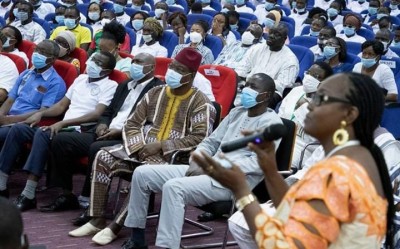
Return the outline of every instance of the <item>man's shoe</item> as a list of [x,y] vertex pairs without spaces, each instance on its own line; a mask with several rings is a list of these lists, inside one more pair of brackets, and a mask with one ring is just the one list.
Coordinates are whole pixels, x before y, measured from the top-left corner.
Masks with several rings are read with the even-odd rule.
[[81,237],[91,235],[98,233],[101,229],[94,226],[89,222],[84,225],[74,230],[69,232],[69,236],[76,237]]
[[139,246],[135,244],[135,242],[130,239],[126,241],[122,244],[122,245],[121,249],[148,249],[147,245],[145,246]]
[[81,226],[85,224],[91,220],[91,218],[88,214],[88,208],[83,212],[76,218],[72,220],[73,225],[76,226]]
[[98,232],[92,239],[93,242],[100,245],[106,245],[110,243],[116,239],[117,237],[117,235],[113,233],[113,232],[110,228],[106,227],[106,228]]
[[3,190],[0,191],[0,196],[7,198],[9,198],[9,190],[7,189]]
[[213,213],[209,212],[205,212],[197,216],[197,220],[201,222],[206,222],[215,220],[217,218]]
[[21,212],[23,212],[30,209],[35,209],[36,207],[36,198],[32,199],[29,199],[25,196],[21,194],[17,198],[14,202],[14,203]]
[[61,195],[56,198],[53,203],[50,204],[45,206],[42,206],[38,209],[42,212],[50,212],[61,211],[79,209],[79,203],[76,196],[72,194],[67,194],[69,195]]

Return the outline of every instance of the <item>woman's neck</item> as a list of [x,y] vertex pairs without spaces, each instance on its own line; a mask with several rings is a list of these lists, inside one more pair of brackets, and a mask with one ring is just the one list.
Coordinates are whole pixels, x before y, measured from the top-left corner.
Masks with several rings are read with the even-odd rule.
[[329,61],[329,65],[332,67],[334,67],[340,64],[339,57],[337,56],[332,57]]

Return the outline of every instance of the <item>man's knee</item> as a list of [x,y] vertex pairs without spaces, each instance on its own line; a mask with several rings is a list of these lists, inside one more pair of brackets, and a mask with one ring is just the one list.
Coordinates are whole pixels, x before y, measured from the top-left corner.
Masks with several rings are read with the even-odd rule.
[[167,181],[163,186],[163,191],[162,189],[163,194],[172,193],[176,194],[181,193],[185,190],[185,188],[186,184],[181,181],[181,178],[175,178]]

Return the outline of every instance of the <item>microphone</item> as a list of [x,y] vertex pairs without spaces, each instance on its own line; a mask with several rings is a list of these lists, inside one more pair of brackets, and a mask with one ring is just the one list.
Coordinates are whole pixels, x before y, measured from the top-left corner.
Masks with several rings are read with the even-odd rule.
[[247,144],[251,142],[257,144],[259,144],[265,141],[272,141],[280,138],[285,135],[287,131],[285,126],[282,124],[274,124],[264,129],[264,131],[259,133],[248,136],[232,141],[222,144],[221,147],[222,152],[230,152],[247,146]]

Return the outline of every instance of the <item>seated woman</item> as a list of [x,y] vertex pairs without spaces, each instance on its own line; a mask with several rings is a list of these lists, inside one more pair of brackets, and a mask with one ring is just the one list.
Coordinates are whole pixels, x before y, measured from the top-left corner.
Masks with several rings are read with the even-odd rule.
[[86,23],[90,25],[91,26],[93,30],[93,34],[94,34],[104,26],[104,24],[101,24],[101,17],[104,10],[102,6],[99,4],[95,2],[91,2],[88,7]]
[[304,131],[318,140],[322,145],[326,154],[324,159],[311,168],[299,182],[289,188],[277,170],[274,142],[266,141],[258,145],[249,142],[249,147],[257,154],[259,165],[265,176],[264,180],[269,194],[277,210],[273,216],[266,214],[261,208],[256,198],[252,193],[247,181],[248,177],[232,162],[224,167],[205,153],[191,155],[193,161],[202,167],[203,171],[232,191],[236,199],[236,206],[244,215],[253,236],[260,248],[316,248],[320,249],[335,248],[381,248],[382,242],[386,234],[385,248],[393,248],[393,219],[394,213],[393,192],[386,164],[381,151],[374,143],[373,132],[379,125],[384,108],[384,100],[381,94],[375,94],[380,91],[379,87],[369,76],[353,73],[334,75],[323,82],[308,107],[309,111],[305,119]]
[[319,36],[319,32],[320,32],[322,28],[326,26],[327,22],[324,16],[322,16],[318,18],[313,20],[310,26],[310,30],[308,34],[303,34],[307,36],[317,37]]
[[185,44],[186,41],[189,36],[186,29],[187,25],[187,18],[185,14],[181,12],[175,12],[169,16],[168,20],[168,24],[171,28],[172,26],[172,30],[179,38],[179,44]]
[[384,52],[384,48],[383,44],[379,41],[375,40],[370,40],[372,41],[367,41],[362,44],[362,56],[361,61],[354,66],[353,71],[359,73],[366,75],[374,79],[378,84],[382,88],[386,95],[386,101],[397,102],[398,91],[395,80],[394,75],[391,69],[388,65],[384,64],[380,64],[379,62]]
[[263,24],[264,26],[264,34],[268,34],[270,29],[273,27],[276,27],[279,23],[281,19],[281,15],[282,16],[280,12],[276,10],[271,10],[266,16],[266,17]]
[[18,47],[19,47],[22,41],[22,35],[20,31],[16,27],[9,25],[7,25],[1,29],[1,32],[7,37],[7,41],[3,44],[2,48],[2,52],[5,52],[17,55],[24,59],[25,62],[28,68],[29,63],[29,60],[25,52],[21,51],[19,51]]
[[160,45],[159,41],[163,34],[163,29],[160,23],[154,18],[147,18],[144,23],[142,34],[142,38],[144,42],[136,43],[136,45],[132,47],[131,54],[134,55],[141,53],[147,53],[152,55],[155,57],[168,57],[168,52],[166,48]]
[[171,57],[171,58],[175,58],[175,57],[180,51],[186,47],[191,47],[195,49],[202,55],[202,59],[201,63],[202,65],[206,64],[210,64],[214,61],[214,57],[212,51],[207,47],[203,44],[203,42],[207,34],[208,33],[206,33],[209,27],[207,22],[206,22],[202,20],[197,20],[192,26],[190,32],[189,39],[190,37],[190,42],[187,44],[180,44],[176,46]]
[[168,5],[164,2],[156,2],[154,9],[155,7],[154,14],[155,12],[155,17],[159,22],[163,28],[163,30],[166,30],[168,26],[167,22],[168,18]]
[[140,43],[142,39],[143,30],[144,22],[146,19],[150,17],[147,13],[142,11],[139,11],[137,12],[131,16],[131,25],[133,29],[136,33],[136,40],[135,44],[140,44]]
[[360,18],[357,14],[351,13],[345,16],[343,20],[343,33],[338,33],[337,37],[341,38],[346,41],[348,41],[362,43],[367,40],[365,38],[357,34],[357,31],[361,29],[362,23],[361,19]]
[[327,10],[328,21],[330,21],[333,27],[337,26],[338,25],[342,26],[343,22],[343,18],[342,11],[344,9],[346,9],[346,1],[344,0],[334,0],[330,5],[330,6]]
[[323,60],[329,64],[333,70],[334,74],[344,72],[351,72],[353,68],[353,64],[344,62],[347,56],[347,47],[345,42],[342,38],[332,37],[327,40],[323,49],[323,58],[319,60]]
[[71,52],[75,49],[76,40],[75,35],[71,32],[67,30],[65,31],[60,32],[54,40],[59,46],[60,48],[59,57],[58,59],[65,61],[69,63],[70,63],[76,67],[78,74],[80,73],[80,61],[77,59],[70,56]]
[[236,36],[232,33],[234,32],[230,31],[229,18],[227,14],[220,12],[215,15],[212,22],[212,26],[210,30],[209,29],[208,34],[211,34],[220,38],[224,45],[228,45],[234,42],[236,42]]

